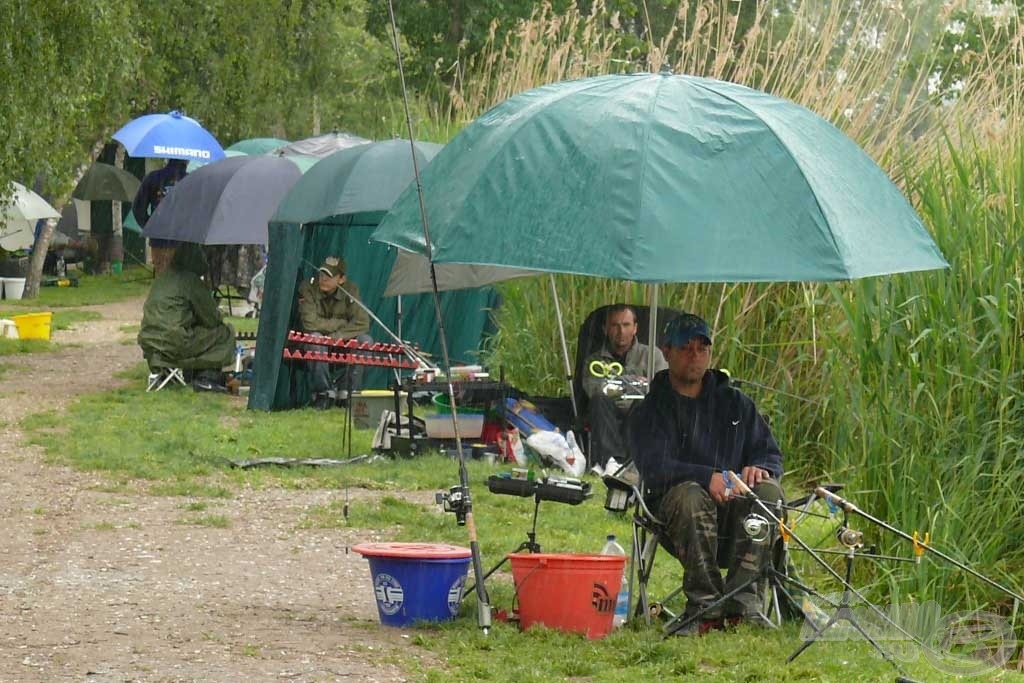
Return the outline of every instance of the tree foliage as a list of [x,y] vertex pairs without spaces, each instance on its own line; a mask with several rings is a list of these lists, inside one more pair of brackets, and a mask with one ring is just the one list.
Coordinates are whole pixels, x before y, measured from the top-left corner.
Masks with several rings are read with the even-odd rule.
[[137,43],[130,26],[131,13],[125,13],[119,0],[92,0],[88,3],[66,2],[55,0],[7,0],[0,4],[0,79],[5,95],[0,100],[0,193],[5,192],[10,180],[20,180],[30,187],[38,176],[49,192],[67,191],[73,165],[80,164],[96,141],[104,138],[126,110],[125,99],[130,76],[137,70]]

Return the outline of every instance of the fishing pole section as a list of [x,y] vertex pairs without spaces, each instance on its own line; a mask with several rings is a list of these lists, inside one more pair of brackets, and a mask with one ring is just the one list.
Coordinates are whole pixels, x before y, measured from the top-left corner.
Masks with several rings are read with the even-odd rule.
[[396,22],[392,0],[388,0],[388,10],[396,60],[401,86],[416,188],[430,274],[432,294],[439,335],[454,433],[459,473],[459,484],[437,494],[436,500],[446,511],[454,513],[458,525],[466,527],[469,542],[477,596],[477,619],[479,628],[487,635],[491,625],[491,608],[484,580],[484,571],[473,513],[472,501],[461,436],[447,340],[440,298],[436,269],[432,257],[432,246],[421,175],[415,151],[415,142]]

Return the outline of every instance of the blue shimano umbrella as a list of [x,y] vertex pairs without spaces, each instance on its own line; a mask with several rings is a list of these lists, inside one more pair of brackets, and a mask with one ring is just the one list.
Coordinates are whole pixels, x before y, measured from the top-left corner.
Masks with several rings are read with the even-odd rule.
[[214,136],[193,119],[176,110],[165,114],[152,114],[139,117],[133,120],[114,133],[113,138],[122,143],[130,156],[140,157],[196,160],[208,163],[225,157],[225,152]]

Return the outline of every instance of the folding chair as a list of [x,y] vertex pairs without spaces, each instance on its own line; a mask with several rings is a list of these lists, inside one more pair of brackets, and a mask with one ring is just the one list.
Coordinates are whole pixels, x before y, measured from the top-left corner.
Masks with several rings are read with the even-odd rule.
[[[614,475],[605,476],[604,480],[609,489],[609,496],[605,507],[613,511],[625,511],[632,505],[632,544],[629,582],[630,588],[630,612],[634,618],[643,618],[648,625],[653,617],[663,619],[665,635],[670,635],[700,615],[686,615],[681,606],[677,611],[671,607],[681,595],[685,599],[682,582],[659,600],[653,600],[650,595],[649,584],[659,546],[663,546],[674,561],[678,560],[664,524],[649,507],[641,494],[642,485],[638,478],[631,482],[629,476],[623,476],[628,465]],[[801,614],[798,604],[787,584],[792,584],[803,590],[809,589],[789,576],[789,560],[786,546],[776,525],[767,524],[764,542],[770,545],[769,560],[756,579],[764,601],[760,614],[768,625],[779,627],[785,618]],[[720,569],[729,569],[733,559],[733,540],[726,535],[718,538],[718,561]],[[709,607],[718,607],[741,589],[747,587],[749,582],[724,595]],[[624,504],[621,496],[612,495],[612,491],[626,492]],[[791,505],[803,505],[805,499]]]
[[187,386],[182,369],[175,367],[163,367],[161,368],[152,368],[148,375],[146,392],[157,391],[164,389],[167,385],[175,382],[179,383],[183,386]]

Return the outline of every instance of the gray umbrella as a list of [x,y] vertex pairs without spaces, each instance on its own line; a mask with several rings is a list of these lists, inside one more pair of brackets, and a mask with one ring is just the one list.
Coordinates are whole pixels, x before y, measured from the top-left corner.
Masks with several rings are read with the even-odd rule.
[[372,141],[346,132],[335,132],[308,138],[285,145],[274,150],[272,154],[297,155],[303,155],[319,157],[324,157],[340,150],[370,143]]
[[281,199],[302,175],[301,167],[287,157],[265,156],[238,156],[224,159],[203,167],[179,181],[161,202],[145,226],[144,236],[211,245],[266,244],[268,239],[267,224]]

